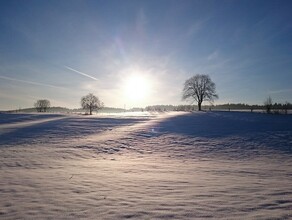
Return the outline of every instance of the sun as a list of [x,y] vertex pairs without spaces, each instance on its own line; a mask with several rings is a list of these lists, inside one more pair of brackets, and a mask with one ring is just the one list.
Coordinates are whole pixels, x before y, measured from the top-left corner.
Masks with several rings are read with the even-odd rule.
[[128,99],[128,101],[136,102],[144,100],[148,95],[150,91],[150,86],[149,82],[146,78],[141,75],[130,75],[125,81],[124,91],[125,93],[126,99]]

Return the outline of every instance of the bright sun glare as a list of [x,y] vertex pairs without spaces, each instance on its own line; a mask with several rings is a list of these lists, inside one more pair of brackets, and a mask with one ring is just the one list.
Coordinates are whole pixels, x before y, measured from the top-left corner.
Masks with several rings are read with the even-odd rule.
[[144,77],[140,75],[131,75],[125,82],[125,94],[126,98],[130,101],[141,101],[145,99],[149,93],[149,84],[148,80]]

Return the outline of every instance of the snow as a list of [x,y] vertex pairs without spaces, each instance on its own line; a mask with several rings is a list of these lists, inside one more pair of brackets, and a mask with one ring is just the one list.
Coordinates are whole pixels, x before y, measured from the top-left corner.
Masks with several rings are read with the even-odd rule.
[[292,174],[291,170],[292,160],[292,115],[270,115],[258,113],[236,112],[164,113],[158,114],[143,112],[137,113],[104,114],[91,116],[51,114],[0,114],[0,219],[70,219],[74,218],[97,219],[267,219],[292,219]]

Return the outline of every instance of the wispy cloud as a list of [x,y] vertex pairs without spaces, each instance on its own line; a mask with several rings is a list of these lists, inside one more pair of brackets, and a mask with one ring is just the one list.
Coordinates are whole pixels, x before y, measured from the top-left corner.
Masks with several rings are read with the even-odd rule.
[[204,22],[198,21],[194,23],[188,28],[187,32],[187,36],[192,36],[196,34],[201,30],[203,23]]
[[200,20],[197,20],[191,24],[188,28],[186,34],[187,32],[187,36],[191,37],[195,35],[201,31],[201,30],[204,26],[211,18],[210,17],[206,17]]
[[218,50],[216,50],[210,54],[207,58],[209,60],[213,60],[217,58],[218,58],[219,54]]
[[1,79],[3,79],[17,82],[29,84],[40,86],[44,86],[53,88],[64,89],[63,87],[60,87],[48,84],[41,83],[32,81],[22,80],[9,77],[4,76],[0,76]]
[[65,68],[79,74],[87,77],[97,81],[98,79],[85,73],[79,71],[67,66],[64,66]]

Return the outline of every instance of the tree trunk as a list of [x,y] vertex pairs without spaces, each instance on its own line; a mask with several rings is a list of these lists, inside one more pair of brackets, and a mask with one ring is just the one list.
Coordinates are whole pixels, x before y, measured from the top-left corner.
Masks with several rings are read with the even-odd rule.
[[90,115],[92,115],[92,108],[89,108],[90,111]]
[[201,102],[198,102],[198,111],[201,111]]

